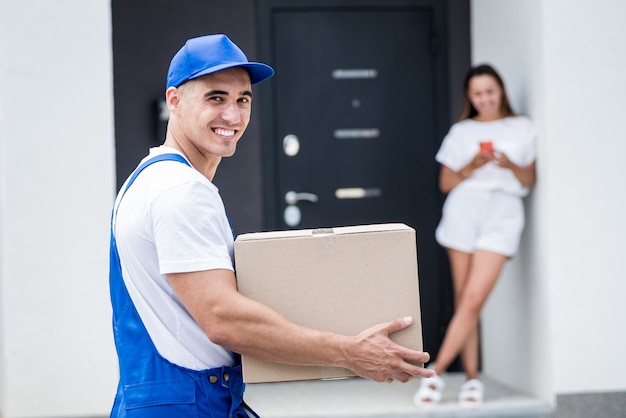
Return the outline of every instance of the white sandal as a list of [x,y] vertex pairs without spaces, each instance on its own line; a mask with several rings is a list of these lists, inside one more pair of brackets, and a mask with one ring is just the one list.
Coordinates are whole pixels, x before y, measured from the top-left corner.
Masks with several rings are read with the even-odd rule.
[[415,394],[413,399],[415,404],[419,407],[425,408],[432,407],[440,402],[442,398],[442,392],[445,387],[445,383],[441,377],[437,375],[429,378],[422,378],[419,390]]
[[460,388],[458,399],[460,406],[467,408],[474,408],[478,407],[482,404],[484,395],[484,385],[480,380],[476,379],[472,379],[465,382]]

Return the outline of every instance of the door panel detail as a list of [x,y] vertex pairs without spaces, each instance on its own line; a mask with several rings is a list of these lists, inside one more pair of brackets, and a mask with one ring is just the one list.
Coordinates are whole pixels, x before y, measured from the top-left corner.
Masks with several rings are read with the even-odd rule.
[[369,129],[338,129],[334,130],[333,134],[336,139],[341,139],[364,138],[376,138],[380,136],[380,130],[375,128]]
[[367,79],[376,78],[378,75],[378,71],[375,69],[336,69],[332,71],[332,77],[335,79]]
[[285,195],[285,202],[289,205],[294,205],[301,201],[307,201],[315,203],[319,200],[318,196],[312,193],[302,192],[288,191]]
[[353,187],[351,188],[340,188],[335,191],[335,197],[338,199],[358,199],[378,197],[382,196],[382,190],[379,188],[367,188]]
[[292,134],[287,134],[283,139],[283,150],[285,154],[290,157],[296,156],[300,150],[300,143],[299,139],[296,135]]

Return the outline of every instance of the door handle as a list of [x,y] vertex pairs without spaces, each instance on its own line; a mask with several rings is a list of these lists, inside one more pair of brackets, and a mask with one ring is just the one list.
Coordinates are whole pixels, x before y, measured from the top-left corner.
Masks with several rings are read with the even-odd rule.
[[288,191],[285,195],[285,202],[289,205],[294,205],[298,203],[296,202],[303,201],[307,201],[315,203],[319,200],[318,196],[312,193],[306,192],[302,192]]

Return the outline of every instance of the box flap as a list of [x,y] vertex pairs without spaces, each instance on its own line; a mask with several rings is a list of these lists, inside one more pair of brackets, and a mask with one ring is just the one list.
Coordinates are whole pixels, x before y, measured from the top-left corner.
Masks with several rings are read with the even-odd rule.
[[312,237],[327,234],[343,235],[347,234],[385,232],[400,230],[412,230],[413,228],[401,223],[388,223],[386,224],[377,224],[339,227],[331,228],[308,229],[294,230],[272,231],[263,232],[247,233],[237,236],[236,241],[240,242],[253,240],[280,239],[298,238],[310,236]]

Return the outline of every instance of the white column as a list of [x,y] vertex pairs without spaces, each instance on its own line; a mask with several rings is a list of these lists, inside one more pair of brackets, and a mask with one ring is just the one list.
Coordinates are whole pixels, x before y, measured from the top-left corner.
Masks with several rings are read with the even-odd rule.
[[84,415],[107,415],[115,392],[117,368],[110,327],[110,311],[108,295],[108,225],[115,184],[111,29],[110,1],[71,0],[57,1],[14,0],[0,2],[0,187],[0,413],[4,418]]

